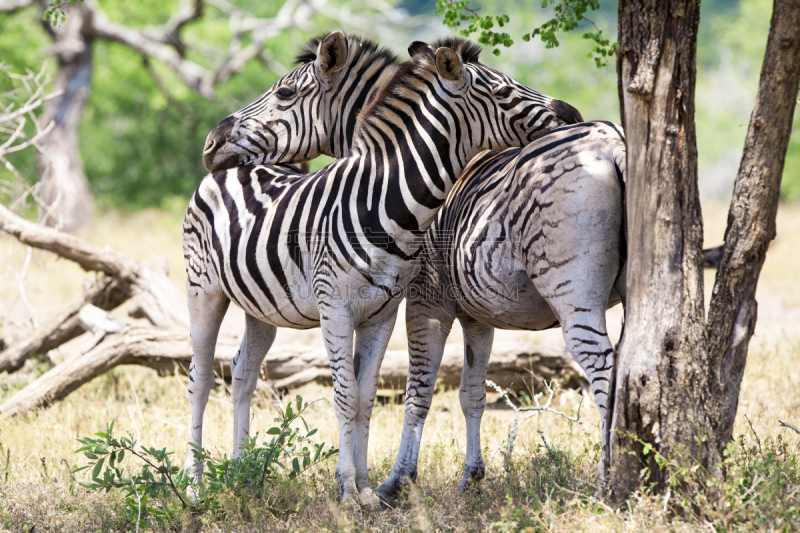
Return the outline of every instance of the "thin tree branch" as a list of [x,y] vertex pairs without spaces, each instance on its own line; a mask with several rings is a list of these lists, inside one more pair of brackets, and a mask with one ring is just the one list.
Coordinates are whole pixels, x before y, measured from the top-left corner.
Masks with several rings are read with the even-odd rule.
[[779,420],[780,425],[783,427],[789,428],[799,434],[800,434],[800,429],[797,427],[789,423]]
[[35,0],[29,0],[7,1],[0,0],[0,12],[9,14],[13,13],[18,10],[29,6],[33,4]]

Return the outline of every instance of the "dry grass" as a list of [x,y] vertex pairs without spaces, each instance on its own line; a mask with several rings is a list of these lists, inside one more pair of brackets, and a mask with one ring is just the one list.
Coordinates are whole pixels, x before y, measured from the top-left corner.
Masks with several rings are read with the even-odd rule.
[[[513,471],[507,475],[498,456],[477,491],[461,495],[456,489],[464,456],[465,428],[456,392],[437,393],[422,444],[418,484],[408,491],[397,509],[354,516],[338,507],[332,460],[297,482],[287,482],[270,489],[268,502],[231,496],[222,501],[223,514],[195,517],[185,514],[168,528],[177,531],[559,531],[583,530],[608,531],[791,530],[800,526],[791,506],[799,507],[800,436],[779,426],[778,419],[800,425],[800,334],[791,326],[800,306],[800,254],[794,237],[800,228],[800,207],[783,206],[779,215],[779,237],[771,249],[759,289],[759,333],[752,346],[742,390],[736,431],[743,443],[732,456],[732,479],[723,489],[734,496],[725,506],[704,509],[704,518],[682,513],[678,496],[669,500],[641,494],[628,509],[613,511],[594,498],[599,447],[598,415],[592,402],[584,402],[582,426],[546,414],[527,423],[518,436]],[[78,437],[88,436],[115,419],[117,432],[129,431],[144,443],[177,451],[179,464],[187,450],[189,405],[184,377],[161,378],[143,368],[117,368],[48,409],[20,418],[0,421],[0,528],[18,531],[130,531],[134,526],[122,516],[122,501],[119,495],[89,493],[77,485],[69,472],[84,460],[73,452]],[[124,223],[107,214],[87,237],[148,261],[161,256],[172,262],[174,280],[182,283],[178,223],[160,213],[141,213]],[[74,266],[35,253],[26,283],[29,299],[39,321],[79,294],[82,275]],[[402,405],[377,405],[371,421],[370,470],[373,484],[380,483],[391,470],[403,417]],[[232,435],[230,394],[225,388],[214,389],[206,414],[206,447],[218,454],[230,451]],[[23,335],[30,322],[13,277],[7,276],[0,285],[5,306],[3,339]],[[507,433],[513,412],[496,407],[487,409],[481,431],[486,458]],[[337,426],[332,407],[320,402],[311,408],[307,421],[319,429],[319,441],[337,442]],[[271,426],[277,407],[270,399],[258,395],[254,403],[252,428],[263,430]],[[0,242],[1,265],[18,273],[26,251],[4,238]],[[705,211],[709,246],[720,240],[724,226],[724,209],[713,206]],[[32,377],[46,362],[30,365],[23,379],[0,375],[1,399]],[[772,450],[783,454],[776,459],[790,469],[775,483],[761,466]],[[570,413],[579,402],[578,392],[562,391],[555,397],[555,407]],[[307,400],[332,397],[331,389],[312,385],[296,391]],[[317,333],[297,337],[283,333],[278,342],[318,342]],[[558,453],[551,456],[541,445],[536,429],[541,428]],[[760,499],[741,496],[752,484],[753,471],[761,478],[755,490]],[[744,416],[748,415],[761,441],[761,453]],[[401,331],[392,340],[394,348],[404,345]],[[241,327],[235,316],[228,327]],[[557,336],[549,335],[544,342],[556,342]]]

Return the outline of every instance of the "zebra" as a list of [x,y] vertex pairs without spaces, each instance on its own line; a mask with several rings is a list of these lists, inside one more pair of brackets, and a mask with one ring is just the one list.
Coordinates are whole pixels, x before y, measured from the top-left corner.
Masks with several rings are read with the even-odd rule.
[[[421,239],[467,162],[482,150],[523,145],[543,132],[574,122],[577,112],[569,105],[536,92],[478,62],[480,47],[462,39],[450,38],[430,44],[415,42],[408,47],[412,59],[402,64],[357,118],[352,153],[317,172],[304,174],[277,165],[242,166],[206,177],[192,198],[184,222],[184,242],[193,357],[190,372],[189,396],[192,407],[192,445],[201,446],[203,412],[213,380],[212,360],[221,319],[231,300],[246,312],[246,331],[239,351],[232,363],[235,437],[244,434],[258,369],[274,339],[277,327],[306,328],[321,327],[333,374],[335,410],[341,433],[336,478],[342,490],[342,500],[376,508],[380,503],[369,483],[366,467],[369,421],[376,391],[379,367],[395,321],[399,300],[420,265]],[[287,120],[276,134],[261,140],[267,150],[293,160],[286,147],[298,133]],[[338,44],[327,50],[324,38],[313,63],[338,66]],[[298,86],[283,87],[279,84],[271,90],[276,100],[294,99]],[[202,475],[202,466],[190,451],[186,467],[196,480]],[[221,156],[223,166],[232,156],[217,148],[210,158],[213,168]],[[241,116],[218,129],[218,138],[228,138],[224,128],[233,128],[247,117]],[[260,106],[281,108],[268,97]],[[233,453],[241,453],[240,440]]]
[[339,159],[349,154],[355,134],[358,113],[397,71],[400,61],[394,54],[372,41],[353,35],[347,37],[341,32],[337,31],[310,39],[294,60],[301,65],[281,78],[277,83],[257,99],[225,119],[208,134],[203,154],[205,167],[210,171],[223,170],[237,166],[253,164],[306,162],[322,154]]
[[[468,426],[469,430],[468,445],[468,458],[465,464],[465,475],[459,485],[463,488],[469,480],[482,477],[483,473],[483,462],[480,456],[479,441],[480,443],[479,424],[480,416],[472,417],[471,421],[468,415]],[[410,428],[407,423],[404,432],[405,437],[399,456],[396,470],[401,473],[393,476],[396,479],[400,478],[405,475],[411,475],[415,473],[416,455],[419,445],[419,436],[421,436],[421,426],[412,425]],[[420,394],[420,390],[425,390],[425,387],[415,386],[413,392],[410,388],[407,395],[408,409],[407,421],[409,420],[424,421],[424,414],[427,414],[427,405],[425,405],[426,394]],[[407,320],[409,327],[409,344],[413,347],[417,342],[417,338],[421,336],[424,339],[427,335],[422,333],[426,330],[419,328],[412,328],[410,325],[415,322],[416,309],[420,304],[417,298],[411,297],[409,305],[407,308]],[[348,111],[352,113],[356,106],[342,106],[332,108],[332,112],[324,117],[332,124],[345,122],[344,117]],[[407,443],[409,434],[417,436],[413,453],[413,469],[406,468],[402,468],[404,462],[408,462],[408,458],[404,461],[400,458],[409,454],[403,451],[409,449]],[[237,137],[242,138],[246,138],[258,133],[258,121],[250,122],[250,128],[256,127],[256,131],[250,130],[243,126],[242,129],[229,137],[228,142],[234,142]],[[487,177],[491,175],[494,168],[490,163],[495,162],[494,155],[487,154],[482,157],[481,171],[487,172]],[[473,391],[480,391],[482,381],[477,378],[471,386],[469,394],[467,394],[467,382],[462,385],[462,397],[468,398],[477,394]],[[439,285],[436,283],[429,283],[423,287],[425,290],[419,291],[421,283],[414,282],[411,287],[412,291],[418,294],[423,293],[427,293]],[[419,362],[420,358],[415,356],[412,349],[411,375],[418,373],[416,368],[415,362]],[[438,363],[441,357],[441,352],[434,352],[431,356],[429,362],[435,362],[434,367],[438,368]],[[426,258],[442,254],[429,246],[429,252],[422,256]],[[470,330],[470,325],[467,325],[469,317],[459,317],[466,330]],[[252,109],[252,105],[236,113],[232,116],[237,118],[243,115],[246,109]],[[446,214],[450,208],[449,203],[440,214],[440,218],[447,218]],[[513,320],[505,324],[498,325],[498,327],[515,327]],[[607,394],[605,390],[594,389],[598,396]],[[394,487],[390,492],[395,492],[398,487],[397,483],[390,483],[389,485]],[[331,128],[324,120],[320,123],[325,125],[322,129],[327,130]],[[349,147],[345,145],[340,145],[343,149],[338,153],[343,153],[347,151]],[[605,411],[605,400],[600,400],[601,410]],[[592,379],[603,382],[604,376],[596,376]],[[619,127],[612,125],[608,126],[619,132]],[[432,380],[428,385],[428,391],[432,391]],[[619,297],[614,301],[610,302],[610,306],[619,301]],[[459,190],[458,186],[451,194],[455,194]],[[425,410],[423,416],[419,416],[421,410]],[[452,323],[452,319],[447,328],[448,332]],[[327,152],[329,156],[338,154]],[[569,238],[565,238],[564,242],[570,242]],[[585,141],[581,141],[581,145],[586,145]],[[513,291],[515,287],[506,287]],[[465,179],[470,179],[466,177],[469,174],[465,172]],[[431,233],[435,231],[435,227],[430,230]],[[429,405],[430,399],[428,395],[427,400]],[[208,136],[211,138],[214,134],[214,132]],[[254,147],[253,150],[258,150],[258,147]],[[427,270],[435,271],[436,270],[428,268]],[[476,163],[469,166],[475,167]],[[476,317],[480,319],[480,313]],[[553,326],[560,324],[556,322]],[[435,378],[435,371],[432,376]],[[343,82],[346,80],[339,78]],[[343,138],[345,142],[348,138]],[[620,149],[618,145],[615,149]],[[624,151],[624,146],[620,148]],[[460,203],[458,207],[463,207]],[[440,273],[440,278],[444,278]],[[451,306],[455,304],[451,301]],[[470,349],[469,345],[465,348]],[[618,153],[617,160],[620,157]],[[478,421],[477,425],[474,420]],[[430,375],[429,371],[426,375]],[[549,312],[548,315],[552,316]]]
[[625,300],[626,254],[624,196],[625,192],[626,150],[622,128],[610,122],[586,122],[552,130],[522,148],[483,152],[469,163],[449,194],[434,223],[425,234],[422,269],[406,291],[406,323],[410,358],[405,403],[406,411],[399,450],[391,474],[376,490],[384,502],[394,498],[408,479],[416,480],[418,455],[424,423],[429,410],[445,343],[454,321],[458,318],[464,334],[464,362],[459,397],[467,428],[466,455],[459,489],[483,478],[485,469],[480,443],[480,424],[486,402],[486,374],[495,329],[542,330],[560,326],[568,349],[586,373],[601,415],[602,451],[600,466],[601,487],[610,460],[607,435],[612,407],[609,403],[615,353],[606,332],[605,310]]

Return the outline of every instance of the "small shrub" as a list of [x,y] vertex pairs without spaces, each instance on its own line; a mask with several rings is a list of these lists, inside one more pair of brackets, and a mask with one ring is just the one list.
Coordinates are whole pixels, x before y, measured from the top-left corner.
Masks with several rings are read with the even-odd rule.
[[[149,517],[162,524],[176,519],[182,513],[189,510],[192,514],[215,513],[222,510],[232,494],[245,492],[252,499],[263,499],[266,487],[294,479],[310,468],[338,453],[338,449],[326,448],[324,443],[314,443],[312,437],[318,430],[310,428],[301,414],[310,406],[298,395],[275,419],[276,425],[265,432],[269,441],[257,445],[258,435],[247,440],[241,457],[233,459],[226,456],[214,457],[204,449],[192,446],[195,456],[204,463],[204,479],[199,484],[171,460],[174,452],[141,445],[130,435],[118,438],[113,435],[113,421],[105,431],[77,440],[83,445],[74,453],[82,453],[89,461],[87,465],[77,468],[72,472],[89,471],[89,480],[78,483],[91,491],[120,491],[125,495],[124,506],[126,517],[140,526]],[[125,461],[133,456],[139,464],[134,466]],[[197,497],[194,501],[186,497],[188,489]]]

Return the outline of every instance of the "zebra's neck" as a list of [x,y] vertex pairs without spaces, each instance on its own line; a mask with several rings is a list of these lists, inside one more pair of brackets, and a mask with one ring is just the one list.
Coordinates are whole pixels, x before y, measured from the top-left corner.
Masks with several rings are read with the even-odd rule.
[[329,116],[320,124],[330,124],[331,130],[323,133],[329,135],[329,144],[322,152],[337,159],[348,156],[352,152],[359,114],[394,75],[399,67],[396,58],[381,51],[369,53],[358,53],[362,44],[357,41],[350,41],[350,58],[356,58],[338,75],[339,83],[330,89],[334,93],[326,109],[322,111]]
[[431,225],[458,177],[470,159],[482,150],[476,148],[470,129],[470,122],[461,107],[433,105],[434,98],[428,93],[430,86],[423,85],[421,90],[404,91],[403,95],[393,95],[380,104],[380,109],[367,109],[368,116],[360,121],[353,154],[366,160],[374,169],[374,176],[387,184],[385,201],[387,212],[394,211],[397,225],[414,234],[422,233]]

